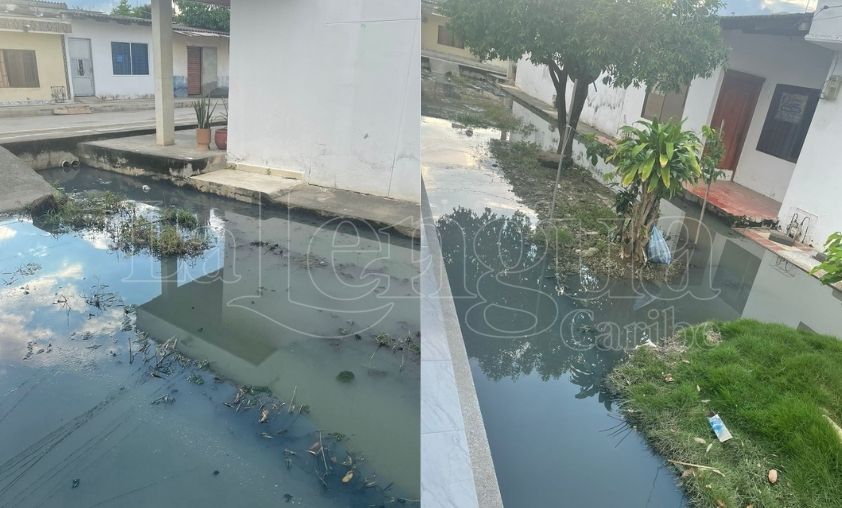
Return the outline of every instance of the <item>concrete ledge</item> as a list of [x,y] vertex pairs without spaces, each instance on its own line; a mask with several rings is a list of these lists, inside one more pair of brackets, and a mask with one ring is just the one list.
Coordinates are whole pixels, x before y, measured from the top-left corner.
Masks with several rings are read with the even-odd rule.
[[271,204],[293,209],[303,209],[321,216],[343,218],[355,221],[360,221],[413,238],[420,238],[420,206],[415,203],[338,189],[322,187],[307,184],[299,180],[237,170],[224,169],[184,179],[173,179],[175,185],[189,185],[201,191],[211,193],[245,202]]
[[141,175],[185,178],[224,167],[226,163],[226,153],[218,150],[200,151],[195,147],[195,130],[185,130],[176,132],[176,144],[171,146],[159,146],[155,144],[154,136],[148,135],[127,137],[98,141],[80,143],[78,150],[80,160],[87,165],[97,168],[134,176]]
[[492,457],[463,339],[446,272],[435,226],[426,193],[423,191],[422,202],[423,221],[421,251],[422,256],[421,303],[422,338],[421,379],[422,506],[426,508],[452,507],[467,508],[502,508],[503,505]]
[[304,178],[304,174],[300,171],[286,170],[282,169],[265,167],[236,163],[235,166],[236,170],[259,174],[300,180]]
[[2,184],[0,188],[0,213],[16,211],[27,207],[35,200],[54,193],[55,189],[31,168],[9,151],[0,147],[0,180]]

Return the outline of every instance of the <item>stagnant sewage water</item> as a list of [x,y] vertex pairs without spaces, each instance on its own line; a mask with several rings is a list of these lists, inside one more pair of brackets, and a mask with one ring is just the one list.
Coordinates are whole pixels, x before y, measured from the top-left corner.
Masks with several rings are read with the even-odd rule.
[[[424,117],[422,124],[423,172],[442,247],[505,507],[584,506],[674,507],[686,504],[677,480],[662,457],[655,455],[636,431],[625,424],[604,382],[606,374],[636,345],[671,334],[676,327],[711,320],[754,318],[842,337],[842,298],[839,293],[730,229],[714,217],[706,219],[707,233],[702,233],[697,249],[688,252],[682,238],[695,228],[700,209],[678,202],[663,202],[661,225],[689,268],[685,279],[633,287],[627,280],[605,280],[590,273],[585,263],[579,272],[556,279],[554,265],[527,237],[536,214],[520,203],[484,147],[488,139],[501,137],[499,131],[476,129],[470,138],[446,120]],[[533,142],[550,130],[522,107],[520,118],[534,123]],[[545,144],[558,143],[551,135]]]
[[[415,505],[419,495],[419,329],[416,245],[408,239],[386,235],[362,225],[240,203],[142,179],[136,179],[83,167],[75,170],[54,169],[42,173],[48,181],[67,192],[112,191],[149,210],[174,205],[194,212],[214,240],[209,250],[192,259],[159,258],[143,253],[128,255],[110,248],[113,239],[99,230],[51,235],[20,216],[0,220],[0,506],[218,506],[230,507],[296,505],[309,507]],[[336,378],[344,370],[354,374],[349,383]]]

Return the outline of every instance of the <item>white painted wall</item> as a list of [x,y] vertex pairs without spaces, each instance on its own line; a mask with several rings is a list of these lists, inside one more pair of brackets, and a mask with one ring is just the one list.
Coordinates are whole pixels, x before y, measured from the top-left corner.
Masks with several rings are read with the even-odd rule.
[[684,110],[685,127],[693,130],[701,135],[702,126],[710,124],[714,111],[719,91],[724,75],[723,69],[717,69],[709,78],[700,77],[693,80],[689,88]]
[[[799,209],[818,216],[818,220],[810,228],[809,238],[815,246],[823,246],[826,239],[831,233],[842,230],[842,178],[839,173],[842,157],[842,96],[834,100],[820,100],[787,192],[781,207],[780,218],[782,224],[789,224],[794,212]],[[837,53],[836,69],[842,68],[842,54]]]
[[[72,33],[66,37],[87,39],[91,40],[95,93],[97,97],[108,99],[144,98],[154,96],[152,45],[152,25],[124,23],[106,20],[73,18],[72,23]],[[187,45],[204,46],[212,46],[217,48],[217,69],[219,86],[227,86],[229,62],[228,38],[212,36],[188,36],[175,33],[173,39],[175,89],[177,93],[180,76],[182,82],[186,83],[187,67]],[[113,75],[111,42],[126,42],[145,43],[149,45],[149,75]],[[71,64],[67,54],[67,66]]]
[[[611,136],[616,136],[623,125],[628,125],[640,120],[646,96],[645,90],[634,87],[625,89],[604,85],[600,76],[591,87],[579,120]],[[555,91],[547,66],[534,64],[523,57],[518,63],[516,78],[516,85],[525,92],[548,103],[552,104]],[[566,96],[568,110],[573,96],[573,81],[568,81]]]
[[300,172],[308,183],[420,202],[420,2],[412,0],[233,0],[231,10],[231,65],[228,161],[253,166]]
[[747,34],[737,31],[727,31],[724,35],[730,50],[728,68],[765,78],[734,177],[734,181],[778,201],[784,198],[795,164],[761,152],[756,149],[776,85],[783,84],[821,89],[824,83],[832,61],[833,52],[793,37]]
[[[152,74],[151,26],[120,23],[90,19],[72,19],[72,33],[67,37],[91,39],[91,43],[95,92],[96,96],[108,99],[150,97],[154,96],[154,84]],[[149,45],[149,75],[114,75],[112,61],[111,42],[128,42],[145,43]]]

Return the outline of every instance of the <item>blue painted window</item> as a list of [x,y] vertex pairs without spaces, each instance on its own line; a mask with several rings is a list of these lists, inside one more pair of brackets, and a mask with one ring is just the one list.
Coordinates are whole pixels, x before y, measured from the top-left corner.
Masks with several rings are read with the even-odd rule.
[[148,49],[148,45],[144,43],[111,42],[113,73],[116,75],[149,75]]

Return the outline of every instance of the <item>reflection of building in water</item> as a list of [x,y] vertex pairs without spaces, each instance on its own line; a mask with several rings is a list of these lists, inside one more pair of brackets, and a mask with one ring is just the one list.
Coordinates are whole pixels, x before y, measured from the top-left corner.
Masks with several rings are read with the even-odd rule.
[[[162,295],[137,308],[137,327],[161,341],[177,336],[179,350],[194,359],[210,361],[211,368],[241,384],[269,387],[277,397],[289,401],[294,390],[296,403],[310,405],[312,419],[319,428],[349,435],[348,448],[365,454],[371,467],[408,491],[417,493],[419,472],[419,379],[417,355],[410,351],[393,353],[390,348],[378,348],[373,336],[384,332],[399,339],[419,331],[418,301],[413,286],[418,271],[410,244],[382,242],[374,233],[329,224],[320,231],[318,225],[275,218],[260,220],[226,211],[226,230],[232,234],[225,239],[223,267],[195,280],[179,285],[176,260],[162,260]],[[353,382],[346,385],[335,380],[339,372],[348,370],[356,374]],[[259,238],[263,243],[242,243]]]
[[[696,311],[687,305],[690,315],[705,319],[735,319],[741,317],[776,323],[842,337],[842,299],[839,292],[822,284],[807,273],[759,245],[727,229],[713,220],[705,221],[699,239],[699,244],[689,259],[693,267],[688,273],[688,283],[691,288],[699,288]],[[691,209],[684,218],[682,227],[673,224],[664,229],[671,231],[683,230],[693,235],[698,224],[696,207]],[[706,285],[719,296],[709,301],[704,298]],[[685,318],[689,323],[695,320]],[[712,305],[718,307],[714,312]]]

